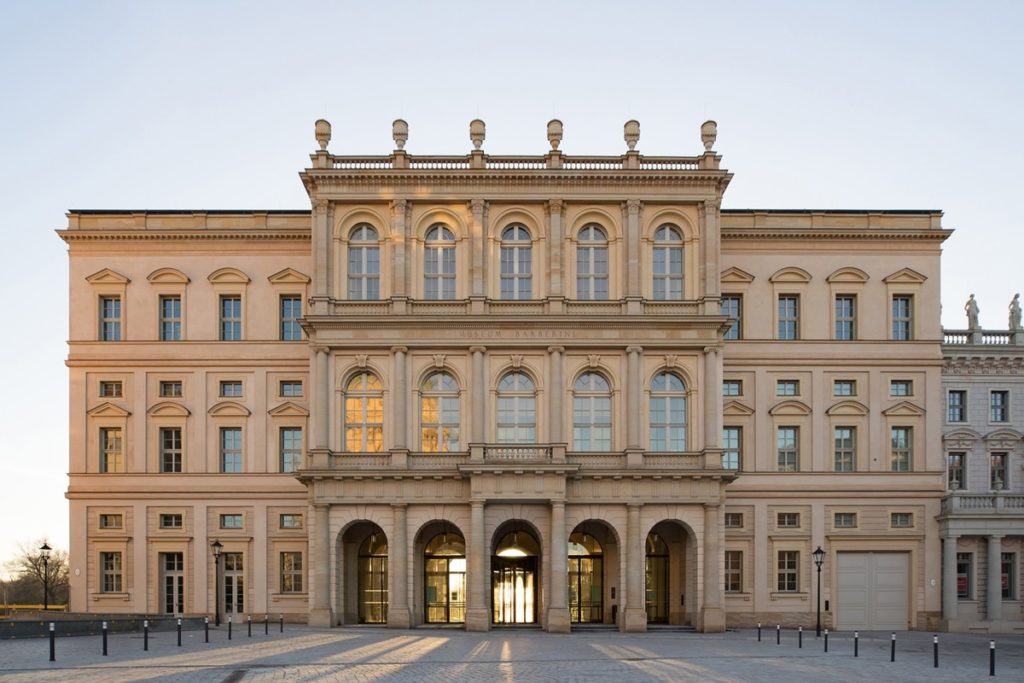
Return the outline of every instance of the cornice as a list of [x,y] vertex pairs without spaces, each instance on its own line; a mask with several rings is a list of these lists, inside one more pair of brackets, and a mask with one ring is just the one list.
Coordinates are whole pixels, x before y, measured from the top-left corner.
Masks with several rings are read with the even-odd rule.
[[1020,376],[1024,375],[1024,350],[1020,350],[1019,355],[1011,356],[1006,355],[978,356],[957,356],[945,358],[942,370],[943,375],[967,376],[976,375],[1011,375]]
[[724,240],[778,240],[782,239],[795,240],[825,239],[876,240],[894,241],[899,240],[922,240],[943,241],[953,234],[953,230],[937,229],[913,229],[901,230],[868,228],[855,230],[845,229],[806,229],[786,227],[756,229],[734,228],[722,228],[720,237]]
[[57,234],[66,242],[79,241],[168,241],[198,240],[257,241],[311,241],[311,231],[265,232],[242,231],[220,232],[194,232],[167,230],[141,230],[113,231],[100,230],[96,231],[58,230]]

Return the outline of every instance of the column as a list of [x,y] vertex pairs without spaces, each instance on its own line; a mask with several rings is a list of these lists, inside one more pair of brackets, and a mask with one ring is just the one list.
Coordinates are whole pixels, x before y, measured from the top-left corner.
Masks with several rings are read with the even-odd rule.
[[721,439],[723,427],[723,420],[721,395],[722,377],[722,356],[720,347],[714,346],[704,348],[704,385],[700,388],[703,399],[703,422],[704,466],[708,469],[717,469],[721,467]]
[[483,458],[482,445],[486,440],[486,419],[488,408],[488,393],[485,370],[485,346],[474,346],[469,349],[472,355],[472,377],[469,395],[469,407],[471,418],[471,430],[469,442],[471,449],[472,457]]
[[561,632],[566,633],[570,631],[570,619],[567,601],[567,541],[565,525],[565,501],[553,500],[551,504],[551,518],[550,541],[548,551],[550,566],[551,585],[548,594],[548,600],[546,624],[548,632]]
[[388,545],[388,560],[389,594],[387,622],[389,628],[409,628],[411,624],[411,615],[408,599],[408,554],[407,531],[407,505],[403,503],[392,503],[393,524]]
[[703,575],[704,599],[701,614],[701,632],[723,632],[725,628],[725,616],[721,606],[722,555],[720,543],[719,518],[720,506],[716,503],[705,505],[704,524],[704,544]]
[[[639,300],[642,295],[640,273],[641,275],[641,266],[640,249],[641,245],[640,224],[640,211],[643,203],[636,199],[629,199],[625,204],[626,218],[626,298]],[[640,313],[639,308],[635,312]]]
[[988,539],[987,596],[987,619],[992,622],[1001,620],[1002,595],[1001,584],[1001,535],[990,535]]
[[391,202],[392,226],[391,240],[393,257],[392,268],[392,297],[404,298],[408,296],[408,285],[409,246],[407,231],[407,222],[408,204],[407,200],[399,198]]
[[328,217],[329,200],[321,198],[314,198],[312,202],[313,207],[312,226],[313,243],[316,257],[314,267],[313,290],[313,313],[322,315],[328,313],[327,306],[330,295],[330,283],[328,277],[328,260],[332,252],[330,248],[331,232]]
[[483,500],[471,500],[471,526],[467,560],[468,564],[467,570],[468,596],[466,615],[466,631],[488,631],[490,626],[490,617],[485,596],[488,582],[485,560],[489,552],[486,541]]
[[[719,216],[721,201],[720,197],[712,200],[707,200],[698,205],[700,224],[700,282],[702,291],[698,293],[698,297],[720,297],[720,282],[719,253],[720,233]],[[718,314],[718,309],[703,311],[707,314]]]
[[626,400],[627,430],[627,449],[640,449],[641,445],[640,427],[642,411],[641,372],[640,357],[643,350],[641,346],[631,346],[626,349],[628,355],[627,362],[627,385]]
[[470,207],[472,215],[472,222],[470,228],[471,265],[470,270],[471,287],[470,294],[473,297],[485,297],[484,255],[485,233],[485,214],[488,202],[481,198],[475,198],[470,201]]
[[329,407],[331,382],[329,377],[328,360],[328,347],[318,345],[315,349],[316,357],[316,373],[315,380],[316,386],[315,427],[313,449],[325,449],[329,447]]
[[548,200],[547,207],[548,221],[549,257],[549,297],[563,297],[565,293],[562,274],[563,260],[562,254],[564,241],[563,228],[563,222],[564,202],[559,199]]
[[563,358],[564,348],[560,346],[552,346],[547,349],[549,356],[549,388],[548,392],[549,398],[549,441],[553,444],[566,443],[563,424],[564,410],[563,404],[565,392],[563,374]]
[[640,539],[640,517],[641,505],[637,503],[627,504],[627,528],[622,550],[626,555],[626,580],[619,583],[625,586],[625,605],[620,630],[631,632],[646,632],[645,581],[645,558],[644,539]]
[[947,623],[957,618],[958,594],[956,582],[957,578],[956,553],[958,535],[947,535],[943,540],[942,603],[943,618]]
[[393,450],[408,451],[408,420],[407,411],[408,397],[406,356],[408,351],[407,347],[399,346],[390,348],[393,355],[392,374],[392,381],[394,388],[392,403],[392,407],[394,418],[393,423],[394,427],[392,436]]
[[311,569],[313,585],[312,607],[309,617],[309,625],[320,627],[330,627],[333,623],[333,616],[330,604],[329,588],[330,584],[329,552],[330,542],[329,517],[329,506],[325,504],[314,504],[313,509],[313,533],[310,538]]

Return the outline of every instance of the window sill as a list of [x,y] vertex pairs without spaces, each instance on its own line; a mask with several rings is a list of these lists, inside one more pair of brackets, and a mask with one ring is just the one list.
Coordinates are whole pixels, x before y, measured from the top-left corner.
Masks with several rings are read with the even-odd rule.
[[770,593],[770,599],[773,600],[798,599],[802,601],[807,601],[809,597],[809,594],[805,592],[783,592],[775,591]]

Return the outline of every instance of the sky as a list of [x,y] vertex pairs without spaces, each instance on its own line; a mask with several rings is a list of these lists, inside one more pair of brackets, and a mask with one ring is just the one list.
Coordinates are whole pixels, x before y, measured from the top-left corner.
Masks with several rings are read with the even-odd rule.
[[0,187],[4,302],[18,333],[1,336],[9,381],[0,412],[0,565],[23,541],[67,548],[67,255],[57,235],[70,208],[309,208],[298,174],[315,148],[313,121],[322,117],[333,122],[332,153],[386,155],[393,147],[390,122],[399,116],[409,122],[408,153],[468,153],[468,122],[481,117],[487,124],[486,152],[542,155],[547,121],[557,116],[566,126],[561,150],[568,154],[621,154],[624,121],[641,122],[640,152],[656,155],[694,155],[700,152],[699,124],[708,118],[718,121],[717,150],[734,175],[723,208],[943,209],[945,227],[957,230],[944,246],[942,285],[945,327],[964,328],[963,302],[975,292],[984,328],[1006,329],[1008,301],[1024,287],[1019,199],[1024,142],[1024,49],[1019,36],[1024,2],[642,2],[303,2],[0,2]]

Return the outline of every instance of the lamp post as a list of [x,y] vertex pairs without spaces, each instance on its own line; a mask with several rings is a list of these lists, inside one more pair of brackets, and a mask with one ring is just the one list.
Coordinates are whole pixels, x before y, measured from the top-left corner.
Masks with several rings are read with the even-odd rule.
[[817,569],[817,614],[816,637],[821,637],[821,571],[825,556],[825,552],[819,545],[812,554],[815,565]]
[[48,559],[52,548],[45,542],[39,549],[40,554],[44,567],[43,577],[44,591],[44,611],[48,611]]
[[215,625],[220,627],[220,579],[219,562],[223,545],[216,539],[211,545],[211,547],[215,563]]

